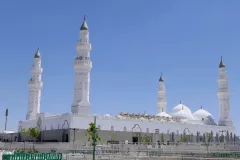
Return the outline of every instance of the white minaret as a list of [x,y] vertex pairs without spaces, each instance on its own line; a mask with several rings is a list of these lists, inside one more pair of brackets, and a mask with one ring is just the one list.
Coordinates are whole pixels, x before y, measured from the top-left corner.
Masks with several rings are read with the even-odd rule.
[[159,80],[158,96],[157,105],[158,103],[158,113],[162,112],[166,112],[166,103],[167,105],[166,98],[166,93],[165,89],[164,80],[162,76],[162,72],[161,75],[161,76]]
[[80,29],[80,38],[76,44],[77,56],[74,62],[75,79],[74,92],[74,100],[71,109],[72,113],[85,114],[90,114],[90,104],[89,100],[90,82],[90,72],[92,67],[92,63],[90,59],[90,55],[91,45],[89,42],[89,36],[88,27],[86,22],[86,18],[84,16],[84,20],[82,25]]
[[27,120],[36,118],[37,114],[40,113],[40,105],[41,93],[41,89],[43,85],[42,78],[42,74],[43,70],[41,67],[41,58],[40,54],[39,49],[38,49],[34,56],[34,63],[31,68],[31,77],[28,83],[29,91],[28,108],[27,114],[26,117]]
[[226,72],[225,66],[222,60],[222,56],[221,59],[221,61],[219,65],[219,69],[218,84],[218,90],[217,94],[219,103],[219,120],[218,125],[225,126],[232,126],[232,122],[230,114],[230,92],[228,86],[228,78]]

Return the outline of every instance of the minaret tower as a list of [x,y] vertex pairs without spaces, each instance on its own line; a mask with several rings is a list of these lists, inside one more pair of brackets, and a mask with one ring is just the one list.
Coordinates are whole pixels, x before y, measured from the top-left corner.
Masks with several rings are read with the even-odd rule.
[[90,59],[90,55],[91,45],[89,42],[89,37],[88,26],[86,22],[86,18],[84,16],[84,20],[81,26],[80,31],[80,38],[77,42],[76,47],[77,57],[75,58],[74,65],[75,76],[74,95],[74,100],[71,109],[72,113],[85,114],[90,114],[90,104],[89,100],[90,82],[90,72],[92,67],[92,63]]
[[34,56],[34,63],[31,68],[31,77],[28,83],[29,91],[28,108],[27,114],[26,117],[27,120],[36,118],[37,114],[40,113],[40,105],[41,93],[41,89],[43,85],[42,78],[42,74],[43,70],[41,67],[41,58],[40,54],[39,49],[38,49]]
[[222,60],[222,56],[221,59],[219,66],[218,86],[218,90],[217,94],[219,103],[219,120],[218,125],[225,126],[232,126],[232,122],[230,114],[230,92],[228,86],[228,78],[226,72],[225,66]]
[[158,103],[158,113],[162,112],[166,112],[166,103],[167,105],[166,98],[166,93],[165,89],[164,80],[162,74],[162,72],[159,80],[158,96],[157,105]]

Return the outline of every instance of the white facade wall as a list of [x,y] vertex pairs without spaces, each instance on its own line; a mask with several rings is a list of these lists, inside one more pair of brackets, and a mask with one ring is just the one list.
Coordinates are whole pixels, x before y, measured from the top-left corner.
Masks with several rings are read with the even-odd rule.
[[[106,117],[102,116],[97,118],[96,125],[102,130],[114,131],[141,132],[145,133],[147,132],[151,133],[155,133],[155,129],[159,129],[159,133],[170,133],[174,132],[176,134],[180,134],[184,132],[184,129],[188,134],[188,130],[195,136],[199,131],[201,134],[212,131],[215,136],[216,133],[221,134],[221,130],[228,130],[229,133],[235,133],[235,128],[231,126],[204,125],[202,124],[193,124],[173,122],[166,122],[154,121],[134,119],[120,119],[113,117]],[[93,122],[93,116],[88,116],[68,114],[59,115],[48,117],[42,117],[42,125],[41,130],[65,129],[70,128],[82,129],[86,129],[89,127],[89,123]],[[28,121],[19,121],[19,127],[28,129],[30,127],[37,127],[37,123],[38,119],[35,119],[35,121],[32,120]],[[133,128],[137,123],[140,127],[140,129],[137,127]]]

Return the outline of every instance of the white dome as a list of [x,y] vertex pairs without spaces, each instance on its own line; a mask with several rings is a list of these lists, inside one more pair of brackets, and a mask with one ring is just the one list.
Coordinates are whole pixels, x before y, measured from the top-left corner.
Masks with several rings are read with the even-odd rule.
[[198,110],[194,113],[193,114],[194,118],[199,121],[200,121],[204,124],[209,125],[216,125],[216,122],[215,124],[214,119],[212,115],[207,111],[203,109],[200,109]]
[[192,114],[187,111],[182,109],[182,110],[177,111],[179,112],[174,112],[171,114],[172,116],[177,118],[184,119],[193,120],[194,119],[192,115]]
[[172,109],[172,113],[175,113],[180,111],[181,110],[182,110],[187,113],[190,114],[192,114],[191,110],[185,105],[183,104],[179,104]]
[[171,118],[171,116],[165,112],[161,112],[156,115],[158,117],[166,117]]
[[203,109],[201,109],[197,110],[197,111],[193,113],[193,115],[196,120],[200,120],[205,119],[208,117],[212,117],[212,115],[207,111]]
[[104,117],[111,117],[111,115],[109,114],[105,114]]
[[97,114],[92,115],[95,117],[99,117],[99,115]]
[[140,120],[145,120],[145,118],[141,117]]
[[183,119],[193,120],[194,118],[191,111],[186,105],[182,104],[179,104],[173,108],[172,111],[171,115],[174,117],[180,118]]
[[117,118],[121,119],[125,119],[126,118],[120,115],[118,115]]

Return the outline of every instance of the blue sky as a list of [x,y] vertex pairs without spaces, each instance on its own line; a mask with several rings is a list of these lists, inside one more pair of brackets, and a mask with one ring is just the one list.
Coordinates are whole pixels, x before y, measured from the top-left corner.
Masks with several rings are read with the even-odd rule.
[[157,110],[157,98],[158,80],[161,72],[163,72],[167,93],[167,111],[169,111],[181,101],[186,104],[194,112],[201,106],[213,114],[214,118],[218,120],[217,79],[219,62],[222,55],[227,68],[231,93],[231,115],[238,132],[240,131],[238,117],[240,88],[239,84],[240,78],[239,74],[240,48],[240,9],[240,1],[231,1],[211,0],[195,1],[187,0],[183,1],[159,0],[146,1],[141,0],[101,1],[63,1],[57,0],[45,1],[0,1],[0,71],[1,75],[0,88],[0,129],[4,128],[4,116],[5,108],[9,108],[8,130],[16,130],[18,121],[25,119],[28,101],[28,81],[30,77],[30,68],[33,62],[33,55],[39,46],[42,57],[43,77],[44,84],[42,92],[41,107],[41,112],[62,113],[69,112],[73,99],[74,76],[73,63],[76,53],[75,46],[79,36],[79,29],[83,19],[83,15],[86,14],[90,33],[90,40],[92,44],[91,58],[93,63],[93,68],[91,74],[91,84],[90,99],[92,106],[92,112],[100,114],[117,114],[122,111],[140,113],[146,112],[154,115]]

